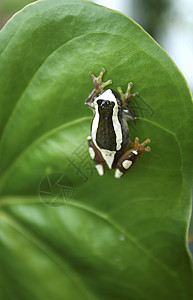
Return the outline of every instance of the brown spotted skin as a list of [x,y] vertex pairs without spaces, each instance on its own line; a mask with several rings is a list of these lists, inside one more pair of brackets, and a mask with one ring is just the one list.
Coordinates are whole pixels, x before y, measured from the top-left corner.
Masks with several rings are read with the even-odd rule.
[[88,146],[92,148],[94,151],[95,155],[94,159],[93,159],[96,165],[99,164],[106,164],[105,161],[102,156],[100,152],[96,147],[93,142],[91,138],[89,139],[88,140]]

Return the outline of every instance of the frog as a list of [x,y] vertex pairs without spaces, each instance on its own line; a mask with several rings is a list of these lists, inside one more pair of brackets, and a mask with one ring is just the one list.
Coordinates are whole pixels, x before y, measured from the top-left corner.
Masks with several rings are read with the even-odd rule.
[[94,113],[91,123],[90,134],[87,139],[89,152],[91,158],[94,162],[97,171],[100,176],[104,175],[104,168],[105,166],[111,169],[115,169],[115,178],[121,178],[134,164],[143,152],[150,152],[150,147],[146,145],[150,143],[150,139],[148,138],[143,142],[139,144],[139,138],[135,137],[135,141],[130,143],[128,121],[132,121],[137,119],[134,111],[130,105],[130,102],[133,97],[139,96],[138,92],[132,94],[131,91],[133,83],[129,82],[125,94],[120,87],[117,88],[117,92],[110,88],[104,89],[112,83],[112,79],[103,83],[103,76],[106,71],[103,67],[98,77],[96,77],[93,72],[88,72],[92,79],[94,88],[85,101],[85,103]]

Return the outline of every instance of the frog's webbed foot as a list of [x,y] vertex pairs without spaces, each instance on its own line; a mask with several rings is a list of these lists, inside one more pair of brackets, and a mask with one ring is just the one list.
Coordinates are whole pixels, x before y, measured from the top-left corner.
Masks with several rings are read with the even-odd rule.
[[127,109],[123,110],[123,117],[127,120],[135,120],[136,118],[135,114],[133,110],[129,104],[131,100],[131,98],[139,95],[140,94],[136,92],[136,93],[131,94],[131,90],[133,86],[133,84],[131,81],[128,85],[126,93],[123,93],[123,92],[120,86],[119,88],[118,86],[117,90],[120,95],[121,99],[123,103],[123,106]]
[[150,139],[146,139],[143,143],[139,144],[139,138],[136,137],[134,143],[132,143],[132,147],[131,149],[126,151],[120,158],[115,167],[116,169],[115,173],[115,177],[118,178],[122,177],[129,168],[134,164],[137,159],[144,151],[148,151],[149,152],[151,150],[149,146],[145,147],[143,147],[147,145],[146,144],[150,143]]
[[133,83],[131,82],[129,83],[128,84],[128,85],[126,93],[123,93],[122,89],[123,88],[119,87],[117,89],[119,93],[124,106],[127,106],[131,100],[132,97],[139,96],[139,93],[138,92],[131,94],[131,90],[133,86]]
[[139,144],[139,139],[140,138],[136,137],[134,143],[131,143],[132,149],[130,149],[134,152],[135,150],[138,155],[139,155],[145,151],[150,152],[150,150],[151,150],[149,146],[145,147],[144,146],[149,143],[150,143],[150,139],[146,139],[143,143]]
[[102,82],[102,79],[105,72],[105,70],[103,67],[98,77],[97,77],[92,73],[94,72],[89,72],[89,75],[92,77],[93,81],[94,88],[93,90],[88,97],[85,102],[85,104],[89,106],[91,108],[93,108],[92,102],[93,102],[95,96],[103,92],[105,87],[112,83],[112,80],[109,80],[105,82]]
[[98,77],[94,77],[96,76],[92,73],[94,72],[89,72],[89,75],[92,77],[93,81],[94,89],[97,94],[101,93],[102,91],[103,93],[104,88],[113,82],[111,81],[113,80],[109,80],[105,82],[102,82],[102,79],[105,72],[106,72],[104,68],[103,67]]

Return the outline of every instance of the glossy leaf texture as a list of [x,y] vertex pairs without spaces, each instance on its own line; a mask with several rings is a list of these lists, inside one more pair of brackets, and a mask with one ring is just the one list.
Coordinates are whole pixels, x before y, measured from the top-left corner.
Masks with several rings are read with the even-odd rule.
[[[187,229],[191,212],[192,158],[192,137],[193,117],[192,98],[188,87],[182,75],[169,57],[160,47],[140,26],[124,15],[86,1],[44,0],[27,6],[10,20],[0,33],[0,189],[1,193],[0,230],[0,293],[1,299],[106,299],[128,299],[132,300],[171,299],[193,299],[192,264],[187,248]],[[92,89],[92,82],[88,75],[89,70],[98,75],[103,66],[107,70],[104,80],[113,79],[111,88],[115,89],[120,86],[125,90],[129,81],[134,83],[133,92],[139,91],[140,96],[132,100],[132,106],[139,118],[134,122],[129,122],[131,140],[138,136],[142,142],[146,137],[151,139],[151,153],[144,153],[121,180],[114,179],[114,171],[106,170],[105,175],[101,177],[96,173],[93,163],[88,154],[87,143],[93,113],[84,105],[84,101]]]

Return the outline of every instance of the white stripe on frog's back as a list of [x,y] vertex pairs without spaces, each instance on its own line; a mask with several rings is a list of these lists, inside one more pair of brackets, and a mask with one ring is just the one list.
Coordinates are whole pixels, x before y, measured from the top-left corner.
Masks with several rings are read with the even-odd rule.
[[109,90],[106,90],[96,98],[94,102],[97,102],[97,100],[108,100],[115,103],[116,105],[117,103],[116,98],[114,94],[112,93],[111,89],[107,89]]
[[118,118],[118,106],[116,103],[113,109],[113,111],[112,120],[114,129],[116,137],[116,149],[117,151],[121,149],[121,145],[123,140],[122,130],[120,122]]
[[96,141],[96,136],[99,122],[99,118],[98,105],[95,105],[95,113],[92,123],[91,136],[93,141],[97,148],[98,148]]

